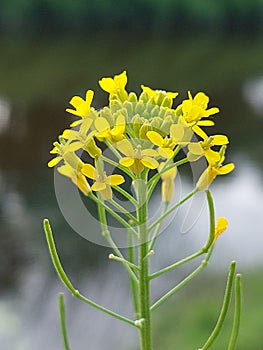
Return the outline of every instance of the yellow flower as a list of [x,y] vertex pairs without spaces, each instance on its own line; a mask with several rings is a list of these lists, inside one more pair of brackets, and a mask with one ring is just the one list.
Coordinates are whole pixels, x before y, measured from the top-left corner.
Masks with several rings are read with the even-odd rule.
[[123,115],[119,115],[116,119],[116,121],[115,125],[111,126],[107,120],[106,118],[102,117],[97,118],[94,123],[95,127],[97,130],[96,136],[98,140],[103,141],[104,139],[108,139],[111,143],[115,143],[123,139],[124,137],[123,135],[125,131],[125,118]]
[[191,125],[191,126],[196,124],[205,126],[209,126],[214,124],[213,122],[209,121],[200,121],[201,118],[206,118],[210,116],[219,112],[219,109],[215,107],[208,109],[207,108],[209,101],[209,97],[205,94],[202,92],[198,92],[193,99],[192,95],[189,91],[188,94],[189,99],[183,101],[181,106],[180,107],[182,111],[182,115],[186,122]]
[[217,223],[215,228],[214,239],[213,243],[215,243],[219,236],[226,230],[228,226],[228,222],[226,218],[224,217],[220,217],[219,219],[218,217]]
[[81,98],[80,96],[73,96],[69,103],[76,109],[67,108],[66,111],[70,113],[78,116],[83,118],[88,116],[91,110],[91,104],[94,94],[95,93],[91,90],[88,90],[86,93],[86,99]]
[[159,155],[155,150],[151,149],[144,149],[139,145],[134,148],[129,140],[123,139],[116,144],[117,149],[126,156],[121,158],[119,162],[122,166],[130,168],[130,170],[136,174],[140,174],[145,167],[151,169],[156,169],[159,165],[158,161],[153,158]]
[[122,74],[116,75],[112,78],[109,77],[103,78],[99,81],[99,84],[102,89],[110,94],[110,98],[114,97],[118,97],[122,100],[126,100],[128,98],[128,94],[125,89],[125,88],[127,84],[127,75],[125,70],[121,73]]
[[158,148],[157,151],[162,158],[169,158],[173,157],[173,150],[175,146],[171,138],[167,137],[163,137],[158,133],[154,131],[148,131],[146,134],[147,138],[155,145],[159,147]]
[[224,175],[229,173],[234,170],[234,166],[235,167],[233,163],[225,164],[227,165],[222,165],[222,162],[223,164],[225,158],[224,155],[226,147],[227,146],[222,146],[220,151],[219,152],[220,159],[214,163],[209,163],[208,167],[206,169],[201,175],[198,181],[196,186],[199,190],[203,190],[207,189],[212,182],[216,177],[218,175]]
[[73,168],[68,164],[65,164],[57,168],[58,172],[65,176],[70,178],[75,185],[84,193],[82,194],[88,195],[91,191],[91,189],[84,175],[77,169]]
[[208,162],[210,163],[214,163],[220,160],[220,156],[219,152],[217,152],[211,149],[211,147],[216,146],[220,146],[225,145],[229,143],[227,136],[223,135],[213,135],[208,137],[203,131],[202,134],[203,141],[192,143],[191,142],[188,146],[189,153],[188,151],[187,157],[190,162],[198,160],[200,157],[205,156]]
[[76,169],[78,168],[81,161],[74,152],[79,149],[79,144],[76,142],[73,143],[61,141],[60,143],[56,141],[56,142],[53,143],[54,147],[50,152],[52,154],[57,154],[57,156],[48,162],[48,167],[53,167],[63,160],[67,163],[73,168]]
[[[176,177],[177,173],[177,168],[176,166],[166,171],[161,174],[162,184],[162,198],[163,202],[168,203],[171,201],[173,195],[174,187],[174,178]],[[160,163],[159,169],[158,167],[159,173],[163,168],[165,163]]]
[[108,200],[112,199],[112,191],[111,186],[116,186],[121,184],[125,182],[125,180],[123,176],[118,174],[114,174],[109,176],[108,177],[104,171],[100,174],[96,168],[90,164],[84,164],[81,170],[84,175],[89,178],[95,180],[94,184],[90,187],[94,191],[99,191],[104,199],[104,200]]

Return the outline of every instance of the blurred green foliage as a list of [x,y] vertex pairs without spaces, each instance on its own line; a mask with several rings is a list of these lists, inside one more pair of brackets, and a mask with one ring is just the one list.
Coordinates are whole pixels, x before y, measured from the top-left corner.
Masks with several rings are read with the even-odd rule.
[[241,31],[248,32],[263,31],[263,0],[257,0],[177,0],[108,0],[100,0],[96,1],[86,0],[2,0],[0,15],[0,32],[22,31],[26,32],[39,31],[81,31],[85,30],[100,31],[105,28],[126,30],[163,31],[175,29],[188,31],[198,26],[198,30],[214,29],[212,30],[230,32]]

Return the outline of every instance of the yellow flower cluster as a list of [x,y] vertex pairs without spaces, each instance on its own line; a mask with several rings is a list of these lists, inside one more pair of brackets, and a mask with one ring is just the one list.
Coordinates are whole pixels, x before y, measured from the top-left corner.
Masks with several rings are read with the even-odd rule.
[[[235,166],[231,163],[223,166],[228,139],[225,135],[216,135],[208,136],[201,127],[214,125],[214,121],[207,119],[220,111],[217,107],[208,108],[209,100],[208,96],[202,92],[198,92],[194,97],[188,92],[188,98],[184,100],[174,109],[174,100],[179,93],[153,89],[142,85],[142,93],[138,96],[133,92],[126,92],[127,78],[126,70],[120,74],[113,77],[102,78],[99,82],[100,87],[109,94],[109,104],[98,111],[91,106],[94,94],[93,90],[88,90],[85,99],[75,95],[69,102],[72,107],[65,110],[79,118],[71,124],[71,128],[64,130],[58,141],[54,142],[54,147],[51,153],[58,155],[48,163],[50,168],[62,162],[63,164],[57,168],[60,173],[70,178],[86,196],[92,191],[99,192],[105,200],[110,200],[112,196],[111,186],[118,186],[125,181],[125,174],[133,179],[137,178],[151,170],[156,170],[162,182],[162,197],[165,202],[170,202],[173,189],[173,181],[177,173],[175,157],[181,149],[186,149],[186,161],[193,162],[202,157],[206,158],[208,165],[196,185],[198,190],[205,190],[217,176],[231,172]],[[108,161],[124,173],[107,175],[104,170],[104,164]],[[79,151],[86,154],[93,159],[92,164],[87,163],[78,155]],[[111,151],[114,158],[108,159],[102,154],[106,147]]]

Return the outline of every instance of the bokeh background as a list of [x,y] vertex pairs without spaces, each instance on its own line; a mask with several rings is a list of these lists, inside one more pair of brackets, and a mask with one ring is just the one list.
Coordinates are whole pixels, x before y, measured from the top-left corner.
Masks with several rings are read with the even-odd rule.
[[[179,100],[185,98],[189,89],[193,92],[204,91],[211,97],[211,106],[220,106],[221,113],[216,118],[215,132],[226,133],[231,139],[227,160],[236,162],[236,171],[212,184],[218,216],[227,216],[230,223],[228,231],[219,239],[211,263],[202,276],[160,308],[154,316],[155,349],[194,349],[202,345],[215,323],[221,303],[229,264],[235,258],[244,281],[243,314],[238,350],[262,350],[263,308],[262,298],[263,288],[263,233],[262,229],[263,191],[262,175],[263,167],[263,4],[262,0],[183,0],[124,0],[120,1],[58,0],[1,0],[0,11],[0,216],[0,342],[2,350],[63,349],[59,331],[57,296],[60,291],[65,291],[68,316],[69,336],[73,349],[110,349],[134,350],[138,348],[136,334],[126,326],[73,299],[58,280],[51,265],[42,227],[42,219],[47,216],[52,223],[58,248],[66,270],[76,286],[96,301],[128,316],[131,312],[127,279],[121,265],[107,261],[108,249],[85,240],[72,230],[61,214],[54,192],[53,171],[46,167],[52,143],[71,120],[65,111],[71,96],[79,94],[83,97],[87,89],[95,89],[94,105],[99,108],[106,103],[107,95],[100,91],[97,81],[103,76],[112,76],[126,69],[129,77],[128,90],[139,92],[141,83],[156,88],[179,92]],[[179,213],[171,226],[158,238],[157,253],[153,260],[154,268],[162,267],[199,248],[205,241],[207,226],[206,207],[192,229],[183,234],[179,221],[185,214]],[[190,271],[191,265],[155,282],[153,296],[156,298]],[[226,348],[232,321],[230,312],[223,333],[212,348],[220,350]]]

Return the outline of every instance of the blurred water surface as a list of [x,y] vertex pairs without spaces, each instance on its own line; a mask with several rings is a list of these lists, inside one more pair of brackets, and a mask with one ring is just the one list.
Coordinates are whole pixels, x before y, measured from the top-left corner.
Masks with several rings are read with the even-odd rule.
[[[41,224],[43,218],[48,217],[52,222],[60,254],[70,275],[92,297],[105,305],[113,305],[116,311],[129,314],[132,308],[127,301],[127,282],[119,267],[109,265],[107,258],[109,251],[106,247],[94,245],[73,232],[64,219],[57,204],[53,186],[53,171],[46,168],[52,143],[65,127],[69,125],[71,118],[64,111],[71,96],[78,94],[83,96],[87,89],[95,89],[94,105],[98,108],[105,104],[107,95],[100,91],[97,81],[104,76],[111,76],[126,69],[129,77],[128,90],[139,92],[141,83],[156,88],[179,92],[179,100],[185,98],[188,90],[193,92],[204,91],[211,97],[211,106],[220,106],[221,113],[216,118],[216,126],[212,133],[226,133],[231,140],[227,160],[236,162],[236,169],[234,173],[217,181],[212,187],[216,202],[217,216],[227,216],[230,223],[228,232],[219,239],[211,265],[211,270],[224,270],[232,259],[236,259],[241,269],[246,272],[263,266],[262,206],[263,191],[262,174],[263,169],[262,146],[263,108],[262,104],[263,44],[262,38],[240,37],[168,37],[164,39],[158,36],[142,37],[123,36],[119,34],[99,35],[88,37],[64,37],[26,40],[22,38],[1,39],[0,74],[0,145],[1,153],[0,176],[0,223],[1,227],[0,244],[0,341],[4,349],[63,349],[59,334],[56,296],[63,288],[57,280],[51,266]],[[82,349],[87,342],[90,349],[116,349],[123,349],[134,334],[122,325],[93,310],[82,308],[77,301],[69,301],[69,312],[71,316],[69,326],[75,349]],[[158,238],[159,252],[153,260],[154,267],[162,266],[200,247],[206,237],[207,220],[204,209],[193,228],[182,235],[182,224],[173,224]],[[183,208],[176,217],[180,222],[186,215]],[[183,191],[190,189],[190,179],[183,183]],[[135,347],[131,339],[127,350]],[[200,207],[204,203],[200,197]],[[177,234],[172,233],[176,226]]]

